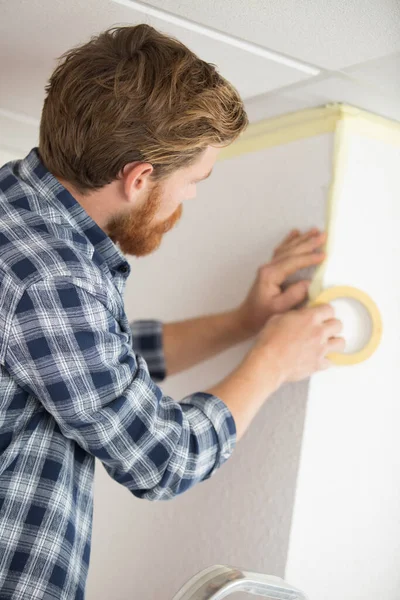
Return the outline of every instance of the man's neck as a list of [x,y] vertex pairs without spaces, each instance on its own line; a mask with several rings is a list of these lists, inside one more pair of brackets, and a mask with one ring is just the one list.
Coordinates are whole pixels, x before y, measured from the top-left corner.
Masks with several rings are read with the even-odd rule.
[[116,191],[112,189],[113,183],[98,190],[94,190],[86,194],[84,194],[75,189],[71,183],[61,178],[57,178],[63,187],[68,190],[73,197],[104,232],[108,234],[107,227],[113,217],[115,217],[116,211],[112,198],[115,197]]

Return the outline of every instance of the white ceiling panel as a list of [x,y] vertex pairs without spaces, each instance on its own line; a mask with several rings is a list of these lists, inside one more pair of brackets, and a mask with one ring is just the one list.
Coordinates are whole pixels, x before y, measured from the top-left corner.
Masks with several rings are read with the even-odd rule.
[[252,98],[245,102],[246,109],[250,122],[254,123],[255,122],[276,117],[282,115],[299,111],[308,108],[317,106],[314,104],[310,104],[309,100],[298,99],[286,96],[282,93],[277,94],[265,95]]
[[[308,84],[292,90],[288,90],[284,91],[283,96],[310,106],[315,106],[322,105],[333,102],[337,102],[351,104],[385,117],[400,121],[400,102],[399,95],[388,92],[360,79],[352,80],[339,76],[334,76]],[[268,96],[263,102],[268,103]]]
[[146,22],[165,32],[178,38],[205,60],[217,65],[221,73],[236,86],[244,98],[260,94],[296,82],[307,79],[309,75],[295,68],[277,63],[178,26],[144,14],[108,0],[91,0],[71,2],[60,0],[10,0],[2,3],[0,27],[0,52],[2,59],[0,66],[0,108],[39,117],[44,95],[44,86],[55,65],[55,58],[71,47],[86,41],[93,35],[116,24],[134,24]]
[[362,84],[372,86],[382,92],[392,96],[395,101],[400,105],[400,52],[395,54],[364,63],[350,68],[345,71],[358,80]]
[[388,54],[400,51],[400,0],[217,0],[150,0],[146,3],[172,12],[206,25],[214,27],[298,59],[329,69],[340,69]]

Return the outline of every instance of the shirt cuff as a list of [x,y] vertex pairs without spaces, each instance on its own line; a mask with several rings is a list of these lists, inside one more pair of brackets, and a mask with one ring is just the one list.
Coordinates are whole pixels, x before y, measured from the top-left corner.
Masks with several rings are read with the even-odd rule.
[[235,422],[231,412],[224,402],[219,398],[211,394],[204,392],[199,392],[187,396],[179,403],[182,405],[189,405],[197,407],[206,415],[213,426],[217,439],[218,450],[216,460],[214,465],[208,474],[203,480],[209,479],[231,456],[236,445],[236,436],[237,432]]
[[160,382],[164,380],[167,374],[163,340],[163,323],[158,320],[138,320],[130,323],[133,338],[132,343],[133,350],[142,356],[147,363],[150,375],[154,381]]

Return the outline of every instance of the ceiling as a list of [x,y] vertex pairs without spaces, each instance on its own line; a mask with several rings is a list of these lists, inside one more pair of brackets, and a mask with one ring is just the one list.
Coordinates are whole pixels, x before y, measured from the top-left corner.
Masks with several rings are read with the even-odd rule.
[[222,74],[234,83],[246,101],[251,119],[257,119],[303,107],[335,102],[346,102],[400,121],[400,0],[248,0],[152,0],[145,2],[126,0],[0,0],[0,146],[21,150],[36,143],[38,122],[44,95],[44,87],[58,57],[68,49],[87,40],[91,36],[113,25],[146,22],[180,39],[204,59],[217,65]]
[[341,69],[400,50],[400,2],[396,0],[232,0],[225,1],[205,0],[198,2],[191,0],[151,0],[150,4],[176,13],[206,25],[215,27],[305,61],[320,65],[328,69]]

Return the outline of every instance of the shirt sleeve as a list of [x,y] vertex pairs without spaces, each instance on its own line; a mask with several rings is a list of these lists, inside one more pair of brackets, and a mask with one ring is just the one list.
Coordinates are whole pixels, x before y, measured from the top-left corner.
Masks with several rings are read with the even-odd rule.
[[65,436],[74,440],[85,450],[101,460],[110,475],[137,496],[152,500],[169,499],[212,475],[226,461],[233,451],[236,435],[234,420],[226,405],[217,397],[201,392],[185,397],[182,405],[164,394],[151,378],[145,359],[133,351],[130,338],[110,311],[96,295],[80,286],[62,278],[35,283],[25,290],[18,304],[10,327],[5,366],[18,385],[37,398],[56,421]]
[[155,382],[161,382],[166,378],[167,373],[163,341],[163,323],[158,320],[137,320],[130,323],[133,338],[132,343],[134,351],[141,355],[145,360],[149,369],[150,375]]

